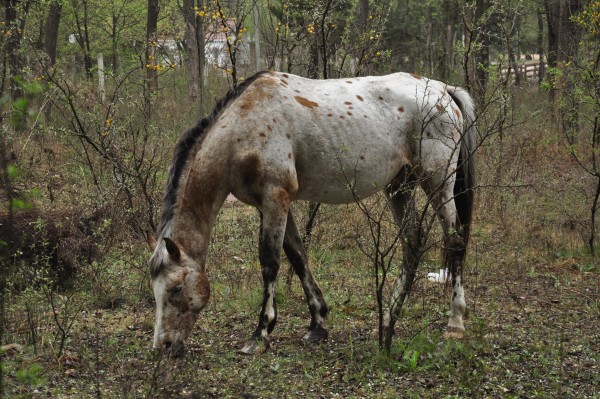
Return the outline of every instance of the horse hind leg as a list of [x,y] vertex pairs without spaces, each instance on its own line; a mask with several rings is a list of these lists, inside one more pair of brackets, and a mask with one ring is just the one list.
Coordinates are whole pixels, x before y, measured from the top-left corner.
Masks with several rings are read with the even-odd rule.
[[307,342],[318,342],[326,339],[328,335],[327,330],[323,327],[328,311],[328,307],[323,297],[322,292],[313,277],[308,265],[308,258],[292,213],[291,208],[288,213],[285,237],[283,244],[283,248],[296,274],[299,278],[307,301],[311,316],[311,322],[308,331],[304,337]]
[[466,246],[461,227],[458,221],[453,189],[454,185],[454,178],[446,178],[444,182],[438,186],[437,192],[433,192],[429,188],[425,188],[432,199],[442,225],[444,234],[443,257],[444,267],[450,271],[453,291],[450,308],[451,311],[447,329],[444,335],[447,338],[462,338],[463,334],[465,330],[463,322],[463,318],[466,312],[466,303],[462,281],[463,269],[466,252]]
[[419,261],[423,252],[423,241],[424,237],[422,227],[418,221],[414,196],[416,184],[416,180],[410,171],[404,169],[387,190],[390,204],[399,232],[402,236],[403,255],[402,268],[400,275],[395,283],[390,302],[389,308],[384,318],[383,327],[384,348],[389,350],[396,322],[400,314],[402,306],[412,287],[416,274]]

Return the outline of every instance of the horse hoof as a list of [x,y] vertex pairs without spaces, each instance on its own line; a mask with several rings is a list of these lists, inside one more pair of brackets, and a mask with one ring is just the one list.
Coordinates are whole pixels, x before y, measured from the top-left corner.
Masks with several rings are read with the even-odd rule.
[[448,327],[446,331],[444,332],[443,337],[445,339],[460,339],[464,338],[464,331],[454,327]]
[[321,327],[317,327],[317,328],[313,330],[309,330],[305,336],[303,338],[304,341],[308,343],[315,343],[323,341],[327,339],[328,338],[328,334],[327,330]]
[[239,352],[246,355],[256,355],[261,354],[267,351],[269,347],[269,343],[267,339],[250,339]]

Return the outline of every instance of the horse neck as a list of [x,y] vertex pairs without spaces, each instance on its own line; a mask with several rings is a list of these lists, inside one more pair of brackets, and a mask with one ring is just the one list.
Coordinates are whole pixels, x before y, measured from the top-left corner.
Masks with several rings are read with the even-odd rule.
[[193,169],[189,172],[188,177],[182,186],[171,230],[171,237],[182,246],[187,255],[199,261],[203,264],[214,225],[221,206],[229,193],[226,187],[225,168],[212,167],[206,172],[199,172]]

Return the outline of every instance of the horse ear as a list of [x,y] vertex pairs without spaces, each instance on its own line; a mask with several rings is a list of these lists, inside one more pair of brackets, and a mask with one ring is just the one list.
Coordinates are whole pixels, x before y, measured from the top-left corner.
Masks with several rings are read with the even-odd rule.
[[172,260],[177,261],[181,260],[181,252],[179,247],[174,241],[167,237],[163,238],[164,242],[165,242],[167,251]]
[[152,234],[148,231],[146,231],[146,242],[151,252],[153,252],[155,249],[157,244],[156,240]]

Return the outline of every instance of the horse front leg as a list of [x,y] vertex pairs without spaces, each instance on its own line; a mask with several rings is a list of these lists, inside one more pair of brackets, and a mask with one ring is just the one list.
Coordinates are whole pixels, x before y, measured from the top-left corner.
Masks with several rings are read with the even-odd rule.
[[[274,328],[277,320],[277,309],[275,297],[275,287],[277,275],[280,267],[280,254],[285,233],[289,201],[271,201],[265,200],[261,212],[261,229],[259,247],[259,258],[263,280],[263,300],[257,328],[241,350],[245,354],[261,353],[269,349],[269,335]],[[279,198],[288,198],[283,193]]]
[[311,323],[308,330],[303,339],[308,342],[317,342],[325,340],[328,336],[327,330],[323,327],[328,311],[328,307],[325,301],[321,290],[313,277],[308,265],[308,258],[292,213],[290,209],[288,213],[285,238],[284,237],[283,248],[295,272],[299,277],[308,305],[311,316]]

